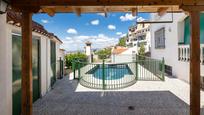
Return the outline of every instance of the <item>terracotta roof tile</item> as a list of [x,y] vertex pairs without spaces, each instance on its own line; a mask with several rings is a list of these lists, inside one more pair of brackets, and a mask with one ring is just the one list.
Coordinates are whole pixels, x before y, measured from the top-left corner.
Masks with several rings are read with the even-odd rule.
[[115,48],[114,50],[113,48],[112,54],[117,54],[115,55],[120,54],[123,52],[127,50],[127,48]]
[[[15,12],[13,10],[9,9],[7,9],[7,22],[14,25],[16,24],[20,24],[18,25],[19,27],[22,25],[20,25],[22,18],[22,17],[21,13]],[[52,33],[50,33],[43,27],[44,26],[34,21],[32,21],[32,31],[35,31],[46,36],[51,37],[55,37],[59,42],[63,43],[57,36]]]

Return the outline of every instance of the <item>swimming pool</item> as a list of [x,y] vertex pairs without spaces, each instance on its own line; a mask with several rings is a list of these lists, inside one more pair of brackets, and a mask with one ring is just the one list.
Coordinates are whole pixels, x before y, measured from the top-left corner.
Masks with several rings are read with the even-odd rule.
[[[125,76],[126,75],[131,75],[133,74],[127,65],[119,65],[111,64],[109,65],[105,65],[104,70],[104,77],[105,77],[104,79],[107,80],[114,80],[119,79]],[[89,74],[93,74],[94,77],[98,79],[103,79],[103,74],[103,70],[102,65],[99,65],[97,66],[88,72]]]

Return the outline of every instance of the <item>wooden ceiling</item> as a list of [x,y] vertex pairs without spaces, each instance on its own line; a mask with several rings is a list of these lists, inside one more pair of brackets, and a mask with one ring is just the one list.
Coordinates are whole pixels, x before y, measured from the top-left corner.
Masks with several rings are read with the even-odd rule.
[[204,0],[11,0],[11,3],[16,6],[51,6],[122,6],[120,5],[130,6],[134,5],[137,6],[154,5],[182,5],[180,4],[189,5],[195,5],[195,3],[198,5],[204,5]]
[[73,12],[79,15],[82,13],[100,13],[117,12],[131,12],[135,13],[140,12],[150,12],[148,13],[155,12],[160,12],[160,9],[164,9],[168,12],[171,12],[173,8],[174,13],[175,12],[179,12],[183,10],[179,9],[179,6],[151,6],[153,7],[147,6],[88,6],[90,7],[84,6],[57,6],[53,7],[49,6],[50,7],[42,7],[40,11],[41,12],[45,12],[49,14],[50,15],[54,15],[56,13],[71,13]]
[[195,5],[204,6],[204,0],[11,0],[11,6],[15,7],[16,8],[25,8],[23,7],[32,8],[36,8],[36,7],[40,9],[39,12],[42,13],[47,13],[51,16],[52,16],[56,13],[68,13],[75,12],[79,17],[81,13],[105,13],[105,14],[109,12],[130,12],[134,15],[138,12],[157,12],[162,14],[164,12],[180,12],[182,11],[179,6],[184,6],[182,5],[188,6]]

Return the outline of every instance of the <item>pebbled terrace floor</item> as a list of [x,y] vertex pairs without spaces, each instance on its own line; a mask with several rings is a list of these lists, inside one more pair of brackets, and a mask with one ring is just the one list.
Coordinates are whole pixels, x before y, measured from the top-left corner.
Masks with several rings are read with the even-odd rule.
[[[92,90],[84,87],[78,84],[76,80],[69,80],[66,76],[64,79],[58,80],[54,86],[54,88],[43,97],[35,102],[33,106],[33,115],[185,115],[189,114],[189,106],[187,101],[185,101],[189,99],[182,99],[182,95],[175,93],[177,91],[171,91],[171,88],[164,85],[170,85],[166,82],[170,82],[171,79],[167,78],[165,82],[160,81],[140,81],[134,85],[130,87],[116,91],[112,91]],[[204,105],[201,110],[203,115],[204,115]],[[178,84],[172,86],[178,87]],[[144,85],[148,83],[148,87]],[[185,92],[181,94],[185,94]]]

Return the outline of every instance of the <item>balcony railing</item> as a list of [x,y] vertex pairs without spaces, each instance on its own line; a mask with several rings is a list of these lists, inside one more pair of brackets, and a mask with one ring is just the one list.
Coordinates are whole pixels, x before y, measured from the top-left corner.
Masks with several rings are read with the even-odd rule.
[[[188,62],[190,61],[190,45],[179,45],[178,48],[178,59],[179,61]],[[203,43],[200,47],[200,60],[201,64],[203,64],[204,66],[204,45]]]

